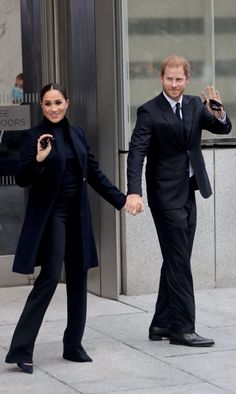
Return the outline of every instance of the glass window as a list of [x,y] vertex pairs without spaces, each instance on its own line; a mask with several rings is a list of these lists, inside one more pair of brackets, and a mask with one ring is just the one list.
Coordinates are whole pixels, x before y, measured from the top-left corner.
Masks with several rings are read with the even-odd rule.
[[[127,0],[128,25],[129,79],[130,109],[130,133],[135,125],[137,107],[141,104],[160,93],[161,87],[159,76],[159,65],[161,60],[171,54],[181,54],[189,60],[191,65],[191,80],[185,93],[200,95],[202,90],[209,84],[215,85],[220,91],[227,110],[233,120],[233,109],[235,101],[235,92],[233,81],[235,77],[235,54],[236,50],[233,38],[233,34],[236,29],[236,10],[234,0],[225,0],[222,4],[220,0],[211,1],[201,0],[181,0],[177,2],[173,0]],[[205,131],[203,138],[210,139],[213,144],[217,137]]]
[[0,3],[0,15],[1,20],[0,27],[0,52],[5,55],[1,57],[0,70],[0,256],[14,254],[22,220],[24,211],[24,190],[15,185],[14,175],[19,155],[19,145],[20,135],[22,128],[26,128],[25,118],[26,112],[28,117],[27,106],[23,106],[23,85],[22,62],[21,33],[20,0],[2,0]]
[[[235,0],[224,0],[224,3],[218,0],[214,0],[214,27],[215,35],[214,39],[215,55],[215,73],[216,85],[219,89],[221,93],[223,101],[234,126],[235,123],[236,111],[236,52],[235,40],[236,26],[236,5]],[[236,136],[236,131],[233,126],[233,129],[230,135],[231,139]]]

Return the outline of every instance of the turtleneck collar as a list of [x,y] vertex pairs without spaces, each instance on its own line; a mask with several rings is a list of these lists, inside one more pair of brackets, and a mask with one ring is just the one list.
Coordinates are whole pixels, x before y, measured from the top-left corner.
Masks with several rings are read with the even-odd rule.
[[54,123],[50,121],[44,116],[42,122],[48,130],[54,130],[58,128],[65,129],[67,129],[69,125],[68,119],[65,117],[60,121],[56,123]]

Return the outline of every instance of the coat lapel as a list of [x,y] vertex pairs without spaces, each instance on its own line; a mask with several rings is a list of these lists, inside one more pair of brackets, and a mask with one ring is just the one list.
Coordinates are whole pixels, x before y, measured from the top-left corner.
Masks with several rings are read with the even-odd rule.
[[52,150],[50,154],[51,159],[50,160],[50,166],[48,166],[48,171],[51,171],[54,176],[55,184],[57,179],[59,183],[60,181],[65,169],[65,154],[64,143],[63,132],[62,128],[57,125],[58,124],[52,125],[50,123],[50,128],[47,122],[43,121],[39,127],[38,130],[38,136],[45,133],[50,133],[54,135],[55,139],[52,143]]
[[69,127],[69,131],[72,142],[78,159],[84,176],[87,170],[87,152],[84,144],[82,141],[78,132],[75,128],[71,127]]

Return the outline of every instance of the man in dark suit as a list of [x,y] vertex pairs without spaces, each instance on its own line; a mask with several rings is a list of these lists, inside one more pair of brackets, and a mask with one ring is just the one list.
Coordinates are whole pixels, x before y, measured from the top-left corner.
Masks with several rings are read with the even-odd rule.
[[[203,198],[208,198],[212,193],[201,149],[201,139],[202,129],[218,134],[228,134],[231,129],[231,123],[221,103],[220,94],[211,86],[207,87],[206,92],[202,92],[205,103],[197,96],[183,95],[190,77],[190,66],[187,60],[180,56],[170,56],[161,62],[160,76],[163,89],[162,93],[138,108],[136,125],[133,132],[129,148],[127,174],[128,178],[128,196],[125,210],[134,215],[143,209],[141,182],[143,162],[147,156],[146,177],[148,204],[150,208],[156,228],[163,258],[159,288],[155,312],[149,330],[149,340],[160,340],[164,338],[170,338],[170,343],[191,346],[210,346],[214,344],[214,340],[202,337],[195,332],[195,308],[193,284],[190,261],[196,225],[196,213],[195,192],[198,188]],[[212,98],[216,100],[216,106],[212,108]]]

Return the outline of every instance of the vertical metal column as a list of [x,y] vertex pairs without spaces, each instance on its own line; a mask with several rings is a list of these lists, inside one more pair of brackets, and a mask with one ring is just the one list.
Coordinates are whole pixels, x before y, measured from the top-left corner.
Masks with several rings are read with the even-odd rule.
[[[114,0],[95,0],[96,51],[97,79],[97,102],[98,124],[98,133],[99,137],[98,141],[99,157],[100,166],[112,181],[119,186],[118,155],[118,144],[117,97],[117,71],[116,66],[117,62],[116,55],[116,9]],[[113,207],[100,200],[100,248],[101,270],[101,295],[105,297],[117,299],[120,291],[120,215]]]
[[[116,35],[115,0],[88,0],[84,1],[72,0],[63,1],[55,0],[48,0],[36,1],[22,0],[21,4],[24,17],[23,34],[24,72],[28,81],[27,91],[39,92],[42,85],[50,80],[56,80],[67,88],[71,102],[69,113],[70,121],[74,124],[78,124],[85,129],[89,143],[102,169],[114,183],[119,184],[118,161],[118,153],[116,63]],[[120,232],[119,213],[91,190],[90,197],[94,230],[100,262],[100,268],[90,270],[89,277],[89,291],[110,298],[117,298],[120,290]],[[40,113],[37,105],[33,109],[33,118],[35,122]]]

